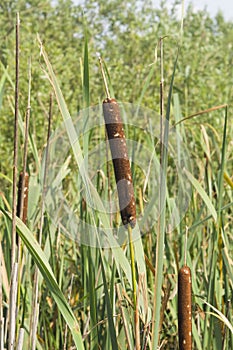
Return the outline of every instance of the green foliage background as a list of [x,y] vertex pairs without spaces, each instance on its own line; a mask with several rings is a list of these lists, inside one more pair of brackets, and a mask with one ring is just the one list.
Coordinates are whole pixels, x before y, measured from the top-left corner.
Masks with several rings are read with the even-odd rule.
[[[41,146],[44,141],[44,118],[48,103],[49,84],[44,75],[41,65],[36,34],[39,33],[50,56],[56,73],[59,78],[62,90],[71,113],[74,114],[83,107],[81,63],[83,54],[84,25],[89,33],[90,104],[94,105],[104,96],[96,53],[102,54],[109,68],[115,95],[120,101],[137,103],[151,65],[155,63],[155,72],[149,88],[143,99],[142,104],[159,112],[159,68],[155,61],[156,47],[159,37],[168,35],[164,42],[165,58],[165,88],[169,84],[171,75],[180,25],[180,7],[178,1],[167,9],[166,1],[161,2],[160,8],[155,8],[152,1],[122,1],[116,0],[106,1],[83,1],[81,5],[75,5],[70,1],[23,1],[5,1],[1,3],[0,14],[1,31],[0,36],[0,60],[7,69],[12,79],[14,79],[14,50],[15,36],[14,32],[16,11],[20,11],[21,25],[20,84],[20,111],[24,116],[27,100],[27,71],[28,57],[32,56],[32,133]],[[233,32],[232,24],[225,21],[220,13],[214,20],[206,13],[201,11],[194,13],[190,5],[184,20],[184,36],[175,83],[175,90],[179,92],[183,117],[199,110],[230,101],[232,94],[233,77],[232,68],[232,54]],[[4,86],[4,97],[1,101],[1,171],[9,174],[9,155],[12,149],[13,124],[11,123],[14,91],[7,80]],[[60,118],[57,114],[55,121],[59,122]],[[1,66],[0,75],[4,74]]]

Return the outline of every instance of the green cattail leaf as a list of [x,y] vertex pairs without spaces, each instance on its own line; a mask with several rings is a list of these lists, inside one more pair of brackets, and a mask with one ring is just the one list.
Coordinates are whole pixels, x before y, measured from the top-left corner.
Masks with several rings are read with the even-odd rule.
[[192,184],[193,186],[199,194],[205,203],[208,209],[215,221],[217,221],[217,213],[210,199],[205,191],[198,181],[193,176],[188,170],[184,169],[185,172],[189,180]]
[[233,327],[232,325],[226,316],[220,311],[212,305],[206,301],[201,298],[205,304],[209,306],[209,307],[215,311],[215,313],[213,312],[207,312],[210,314],[216,317],[227,326],[232,333],[233,335]]

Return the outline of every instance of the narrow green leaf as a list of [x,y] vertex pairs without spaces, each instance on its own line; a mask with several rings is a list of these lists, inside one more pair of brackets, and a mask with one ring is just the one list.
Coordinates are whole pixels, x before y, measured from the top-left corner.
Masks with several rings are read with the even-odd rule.
[[85,31],[85,36],[84,55],[84,63],[83,82],[83,94],[84,108],[88,108],[90,104],[90,100],[89,85],[89,71],[88,46],[88,42],[87,31]]
[[233,335],[233,327],[232,325],[224,314],[212,305],[206,301],[201,298],[204,303],[209,306],[209,307],[215,311],[215,313],[211,312],[207,312],[210,314],[216,317],[227,326],[232,333]]
[[185,172],[188,179],[199,194],[205,203],[210,213],[214,219],[216,222],[217,220],[217,213],[210,199],[207,194],[198,181],[193,176],[188,170],[184,169],[184,173]]
[[115,329],[113,320],[113,316],[112,307],[110,301],[109,292],[108,294],[108,289],[105,272],[102,257],[101,253],[100,255],[100,258],[101,268],[103,280],[105,294],[105,298],[107,307],[108,320],[109,326],[109,332],[110,330],[112,349],[114,350],[118,350],[118,346]]

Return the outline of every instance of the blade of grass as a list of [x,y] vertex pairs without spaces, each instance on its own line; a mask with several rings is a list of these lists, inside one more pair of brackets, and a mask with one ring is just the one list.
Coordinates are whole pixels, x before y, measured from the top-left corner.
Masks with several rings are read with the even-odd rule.
[[88,48],[88,44],[87,31],[85,28],[85,35],[84,54],[84,58],[83,77],[83,106],[84,108],[88,108],[90,104],[90,100],[89,85],[89,62],[88,55],[89,57]]
[[92,249],[94,248],[89,247],[87,248],[88,264],[88,268],[89,272],[88,277],[89,292],[90,304],[90,316],[91,320],[90,325],[92,329],[92,334],[91,341],[90,347],[91,345],[91,349],[96,350],[98,349],[99,339],[98,335],[97,318],[97,302],[96,298],[95,281],[95,264],[92,259]]
[[233,327],[232,325],[224,314],[212,305],[200,297],[199,297],[202,301],[212,309],[216,312],[215,313],[211,312],[208,313],[216,317],[228,327],[232,334],[233,334]]
[[103,261],[102,254],[100,254],[100,260],[102,275],[104,287],[105,297],[107,308],[108,320],[109,326],[109,330],[111,337],[112,350],[118,350],[118,346],[116,334],[114,325],[112,307],[110,302],[110,298],[109,296],[107,283],[106,278]]
[[217,214],[216,210],[213,205],[210,199],[207,194],[203,188],[200,184],[188,170],[184,169],[185,174],[186,172],[187,178],[190,182],[191,182],[193,186],[199,194],[205,203],[215,222],[217,221]]
[[227,106],[227,104],[222,104],[224,105],[215,106],[202,111],[197,112],[193,114],[181,119],[173,125],[175,126],[179,124],[184,122],[185,121],[193,118],[197,116],[200,116],[204,114],[209,113],[213,111],[220,110],[218,109],[226,108]]
[[4,72],[1,78],[0,83],[0,109],[2,105],[2,101],[4,93],[4,88],[7,76],[6,75],[6,70],[4,70]]

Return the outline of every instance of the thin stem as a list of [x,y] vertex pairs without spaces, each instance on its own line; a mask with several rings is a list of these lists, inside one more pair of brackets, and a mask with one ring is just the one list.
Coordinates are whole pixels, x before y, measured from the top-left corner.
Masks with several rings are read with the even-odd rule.
[[[163,170],[164,145],[164,137],[163,135],[164,131],[163,127],[164,123],[164,79],[163,56],[163,38],[161,37],[159,42],[160,52],[160,166],[159,199],[159,210],[158,227],[158,231],[159,233],[157,238],[156,251],[156,257],[158,257],[160,249],[161,249],[162,240],[160,240],[160,234],[163,230],[162,227],[163,223],[161,222],[162,220],[162,212],[164,203],[163,196],[164,187],[163,186],[163,175],[164,177]],[[157,272],[155,275],[155,284],[154,309],[155,307],[155,302],[157,299],[156,295],[157,295],[158,278],[158,269],[157,258],[156,261],[156,267],[155,269]],[[160,324],[159,320],[157,320],[158,324]],[[158,343],[159,341],[159,334],[158,336]]]
[[185,241],[184,252],[184,264],[186,267],[187,261],[187,248],[188,234],[189,229],[186,225]]
[[25,124],[25,136],[24,147],[23,162],[22,188],[20,202],[20,219],[22,216],[22,211],[24,199],[23,192],[25,184],[25,176],[27,164],[28,145],[29,127],[30,115],[31,107],[30,103],[31,97],[31,58],[29,58],[28,67],[28,101],[26,113]]
[[8,349],[13,350],[14,350],[15,346],[15,339],[16,319],[16,315],[17,295],[17,287],[18,283],[17,279],[18,273],[18,263],[15,262],[12,269],[11,274],[11,281],[10,300],[10,319],[9,334],[9,338]]
[[16,18],[16,49],[15,66],[16,64],[15,71],[15,105],[14,128],[14,148],[13,171],[13,194],[12,217],[12,227],[11,258],[11,267],[12,269],[15,262],[16,242],[16,222],[17,200],[17,174],[18,152],[18,117],[19,95],[19,27],[20,23],[19,18],[19,13],[17,13]]
[[[18,200],[20,204],[19,205],[19,215],[20,219],[27,216],[24,214],[24,210],[25,190],[25,177],[27,164],[28,144],[29,127],[30,113],[31,108],[30,104],[31,94],[31,60],[29,57],[28,70],[28,101],[25,120],[25,135],[24,146],[23,163],[23,167],[20,186],[21,185],[20,193],[20,197]],[[18,238],[18,260],[20,263],[21,245],[21,240],[19,236]]]
[[160,37],[159,41],[160,55],[160,165],[162,162],[162,152],[163,146],[162,148],[163,140],[163,130],[164,112],[164,71],[163,58],[164,60],[163,51],[163,41],[166,36],[164,37]]
[[[67,346],[68,329],[68,326],[66,322],[65,328],[64,339],[64,343],[63,350],[66,350]],[[70,305],[70,302],[72,290],[74,278],[74,274],[72,274],[71,278],[70,287],[69,285],[68,301]]]
[[100,67],[104,83],[106,94],[108,99],[112,98],[110,97],[110,93],[108,87],[107,81],[104,71],[101,57],[99,57],[99,59]]
[[14,278],[14,273],[17,268],[16,259],[16,223],[17,201],[17,174],[18,152],[18,117],[19,95],[19,28],[20,24],[19,13],[16,13],[16,41],[15,72],[15,98],[14,133],[14,148],[13,171],[13,190],[12,213],[12,223],[11,246],[11,281],[9,310],[10,316],[10,320],[8,348],[10,350],[14,350],[15,336],[16,312],[16,298],[17,282],[17,278]]
[[39,234],[39,238],[38,240],[40,245],[41,245],[42,237],[42,232],[44,220],[44,209],[45,203],[46,187],[47,175],[49,163],[49,141],[51,133],[52,112],[53,100],[53,96],[51,93],[50,95],[49,114],[48,119],[48,123],[47,140],[47,144],[45,156],[45,164],[44,173],[43,186],[42,199],[41,214],[40,229]]
[[133,243],[132,238],[132,229],[130,225],[128,225],[128,235],[130,252],[131,264],[132,279],[133,293],[134,317],[135,316],[134,321],[135,319],[135,340],[136,350],[140,350],[140,339],[139,320],[137,300],[137,286],[136,277],[135,260]]
[[161,37],[159,41],[160,53],[160,115],[162,119],[164,116],[164,75],[163,58],[163,39],[165,39]]

